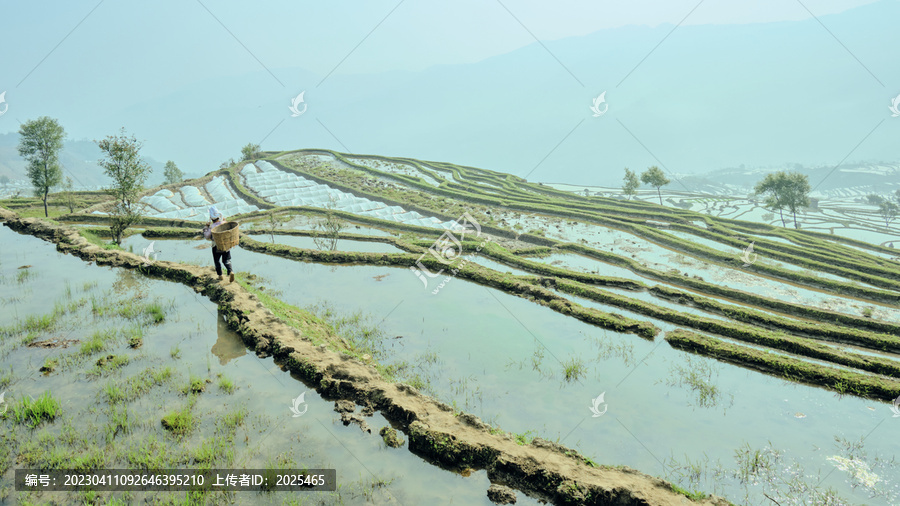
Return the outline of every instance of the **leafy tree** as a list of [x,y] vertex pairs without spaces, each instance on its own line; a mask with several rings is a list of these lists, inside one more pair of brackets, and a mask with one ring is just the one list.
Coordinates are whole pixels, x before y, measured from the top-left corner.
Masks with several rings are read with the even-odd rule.
[[233,158],[229,158],[229,159],[220,164],[220,168],[223,169],[227,169],[236,164]]
[[179,169],[173,161],[170,160],[166,162],[164,172],[164,184],[172,184],[177,183],[183,181],[184,176],[183,172]]
[[55,119],[45,116],[29,121],[20,126],[19,133],[21,137],[17,152],[28,162],[27,175],[31,180],[35,196],[42,197],[46,218],[48,214],[47,200],[51,188],[62,183],[62,171],[59,161],[59,152],[62,148],[65,132]]
[[809,193],[811,190],[808,180],[808,176],[797,172],[788,174],[787,185],[786,183],[787,193],[787,199],[786,203],[787,207],[791,212],[794,220],[795,228],[799,228],[796,216],[797,211],[810,205]]
[[640,181],[637,176],[635,172],[625,167],[625,175],[623,179],[623,193],[631,199],[636,193],[637,188],[640,186]]
[[871,205],[878,206],[885,200],[884,198],[876,194],[870,194],[865,197],[867,203]]
[[2,184],[4,186],[8,185],[8,184],[10,181],[9,177],[5,175],[1,176],[0,177],[0,184]]
[[95,141],[104,153],[106,158],[98,162],[105,172],[113,181],[112,187],[106,190],[116,199],[111,215],[112,221],[111,229],[114,243],[120,244],[123,232],[140,220],[143,204],[138,202],[139,197],[144,188],[144,184],[152,169],[148,164],[141,159],[139,152],[142,145],[134,136],[127,137],[123,127],[119,136],[108,136],[103,140]]
[[810,201],[808,195],[810,188],[807,176],[799,173],[789,173],[780,171],[775,173],[771,173],[755,186],[754,192],[759,195],[765,195],[764,206],[769,209],[778,211],[784,227],[786,226],[783,214],[784,209],[788,209],[793,215],[795,228],[799,228],[796,218],[796,213],[798,209],[808,206]]
[[896,189],[894,195],[894,199],[899,206],[900,204],[900,189]]
[[241,149],[242,161],[252,160],[258,158],[261,154],[261,147],[257,144],[249,143]]
[[667,185],[671,182],[659,167],[655,166],[652,166],[642,173],[640,178],[643,183],[648,184],[657,188],[660,205],[662,205],[662,202],[660,190],[661,187]]
[[900,206],[892,202],[884,200],[879,204],[879,212],[884,219],[885,219],[886,227],[890,227],[890,222],[894,220],[897,216],[900,211]]

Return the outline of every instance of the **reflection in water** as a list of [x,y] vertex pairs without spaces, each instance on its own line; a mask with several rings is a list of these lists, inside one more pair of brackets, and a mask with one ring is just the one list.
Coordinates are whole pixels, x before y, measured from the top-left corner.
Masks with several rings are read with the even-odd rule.
[[113,292],[118,295],[122,296],[126,296],[133,293],[141,297],[145,296],[147,278],[129,269],[116,269],[115,274],[116,278],[112,286]]
[[219,310],[217,320],[217,340],[211,349],[212,353],[219,358],[221,366],[232,360],[238,358],[247,354],[247,349],[238,334],[228,328],[227,324],[224,319],[224,315]]

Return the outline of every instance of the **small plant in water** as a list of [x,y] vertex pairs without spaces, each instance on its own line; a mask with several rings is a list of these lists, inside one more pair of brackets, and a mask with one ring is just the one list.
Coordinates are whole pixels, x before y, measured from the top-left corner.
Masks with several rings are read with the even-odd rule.
[[130,348],[140,348],[143,344],[143,328],[139,324],[135,324],[129,331],[130,334],[128,340],[128,344]]
[[102,331],[97,331],[91,335],[89,339],[83,341],[79,350],[79,355],[86,356],[100,352],[105,348],[107,342],[113,339],[114,333],[109,330],[104,330]]
[[586,374],[587,369],[582,359],[578,357],[571,357],[571,358],[563,362],[565,380],[568,382],[579,380],[582,376]]
[[189,433],[192,429],[196,421],[190,411],[191,407],[187,405],[185,408],[179,411],[173,411],[164,416],[161,420],[161,423],[164,428],[177,435],[183,436]]
[[234,392],[235,387],[232,381],[228,378],[222,375],[219,375],[219,380],[218,385],[220,389],[226,393],[230,394]]
[[38,399],[22,398],[19,402],[12,405],[12,416],[16,423],[20,423],[28,425],[33,429],[45,421],[53,421],[60,412],[60,403],[49,392],[45,392]]
[[20,269],[17,274],[16,279],[19,284],[23,284],[24,283],[34,276],[33,272],[27,267]]
[[47,357],[45,360],[44,365],[40,368],[40,372],[47,374],[51,373],[58,367],[59,363],[58,359],[54,357]]
[[[714,376],[718,377],[718,372],[713,366],[710,359],[697,359],[687,356],[684,364],[676,365],[670,370],[670,374],[666,381],[667,386],[687,387],[696,394],[699,407],[712,407],[717,405],[724,393],[714,384]],[[729,394],[731,398],[733,404],[733,395]]]
[[191,375],[190,378],[189,383],[182,388],[182,393],[186,395],[191,394],[196,394],[200,393],[204,391],[206,386],[206,381],[202,378],[195,376]]
[[8,387],[12,382],[14,376],[14,372],[12,366],[10,366],[8,373],[3,374],[0,378],[0,389],[4,389]]

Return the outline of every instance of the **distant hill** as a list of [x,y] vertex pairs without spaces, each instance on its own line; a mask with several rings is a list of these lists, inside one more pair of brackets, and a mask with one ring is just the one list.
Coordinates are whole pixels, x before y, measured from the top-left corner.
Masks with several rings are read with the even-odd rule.
[[[475,63],[435,66],[419,71],[396,71],[358,75],[335,73],[326,78],[299,66],[228,75],[225,70],[204,80],[179,84],[148,95],[135,95],[126,87],[78,90],[78,100],[58,99],[57,83],[36,80],[15,99],[23,121],[34,111],[52,111],[69,131],[96,139],[123,126],[147,142],[145,153],[159,160],[174,159],[184,171],[199,175],[215,169],[248,142],[260,143],[265,150],[324,147],[345,151],[438,160],[508,172],[532,180],[611,186],[620,184],[623,167],[639,170],[657,164],[674,173],[696,175],[742,164],[757,167],[790,168],[795,162],[811,167],[876,160],[900,161],[896,143],[900,119],[891,117],[887,107],[900,90],[900,69],[892,49],[900,45],[900,1],[884,0],[832,15],[799,21],[731,25],[629,26],[534,44]],[[300,117],[289,116],[290,100],[304,90],[308,110]],[[589,110],[593,99],[605,91],[609,112],[594,118]],[[856,178],[832,179],[828,183],[858,184]]]

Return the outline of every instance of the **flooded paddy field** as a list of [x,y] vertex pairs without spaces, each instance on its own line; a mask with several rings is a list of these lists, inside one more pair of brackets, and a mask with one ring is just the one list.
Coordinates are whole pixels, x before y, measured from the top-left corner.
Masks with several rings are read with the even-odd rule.
[[[303,263],[238,249],[232,255],[240,272],[252,272],[266,291],[291,304],[324,314],[351,315],[365,309],[361,317],[384,333],[382,362],[394,366],[399,378],[457,408],[472,413],[527,440],[537,435],[570,446],[598,463],[615,462],[640,469],[650,469],[683,485],[737,499],[745,494],[752,505],[762,488],[740,480],[741,452],[751,450],[788,469],[804,468],[798,480],[812,473],[827,478],[819,486],[836,488],[844,497],[869,500],[870,489],[858,485],[855,475],[837,469],[830,458],[841,457],[873,427],[889,432],[890,411],[884,403],[850,397],[836,397],[833,392],[789,382],[673,349],[659,337],[652,342],[630,335],[607,331],[565,317],[524,299],[458,279],[447,284],[437,295],[431,295],[407,269],[375,266],[333,266]],[[897,494],[896,469],[887,463],[898,450],[895,442],[878,440],[878,444],[865,447],[874,473],[879,476],[878,493]],[[191,241],[164,241],[163,255],[189,261],[193,250]],[[603,392],[608,410],[602,417],[591,416],[591,401]],[[648,318],[575,297],[576,302],[642,319]],[[677,326],[649,319],[666,333]],[[686,431],[687,427],[708,427],[706,431]],[[258,360],[251,353],[240,360]]]
[[[329,504],[408,504],[441,503],[451,499],[462,504],[491,504],[484,492],[490,484],[483,470],[465,477],[422,462],[403,447],[389,449],[376,433],[389,423],[377,413],[366,419],[374,434],[341,424],[333,402],[321,399],[315,390],[271,362],[248,351],[238,335],[228,329],[213,303],[181,284],[150,279],[130,270],[95,266],[56,251],[52,244],[2,228],[0,254],[3,343],[1,364],[6,403],[15,406],[48,395],[59,402],[54,416],[33,428],[6,413],[4,445],[3,496],[11,500],[12,460],[28,467],[76,468],[84,465],[111,468],[141,467],[290,468],[337,468],[338,492],[309,492],[300,497],[279,492],[267,494],[246,493],[210,494],[208,502],[247,504],[298,504],[302,501]],[[185,501],[185,493],[103,493],[101,501]],[[79,502],[92,499],[94,495],[56,492],[17,498],[37,502]],[[161,419],[174,412],[188,419],[183,435],[167,429]],[[304,393],[308,410],[301,418],[290,415],[291,400]],[[29,317],[53,315],[47,324],[23,333]],[[520,494],[519,501],[529,505],[538,503]]]
[[[655,459],[688,457],[691,461],[700,453],[727,467],[742,444],[772,445],[805,467],[827,474],[833,467],[827,458],[838,454],[833,437],[845,438],[863,426],[874,427],[891,413],[883,403],[848,398],[836,399],[833,393],[808,386],[796,385],[703,358],[688,356],[660,342],[652,343],[632,336],[601,330],[573,321],[525,300],[456,279],[436,295],[414,296],[423,289],[416,278],[403,270],[372,267],[333,267],[309,265],[304,275],[314,287],[329,283],[333,306],[350,310],[363,304],[394,338],[387,353],[408,369],[405,379],[440,399],[517,434],[537,435],[569,445],[598,462],[616,461],[640,469],[654,468],[667,472]],[[301,306],[318,303],[321,293],[311,294],[288,283],[274,283],[285,301]],[[602,392],[613,414],[612,397],[623,400],[616,417],[592,419],[588,402]],[[283,271],[275,265],[290,261],[273,258],[254,265],[264,277],[267,270]],[[740,485],[718,483],[719,488],[707,488],[731,497],[741,493]],[[831,476],[826,483],[840,490],[848,491],[847,476]],[[378,282],[380,300],[364,303],[365,292]],[[684,436],[686,425],[709,426],[692,438]],[[884,473],[896,493],[896,468],[886,467]],[[697,380],[694,370],[707,371],[706,382]],[[651,320],[664,331],[676,328],[672,325]],[[664,413],[666,424],[649,413]],[[702,393],[715,390],[714,402]],[[350,271],[335,280],[332,274]],[[722,438],[710,438],[710,433],[723,434]],[[607,423],[602,430],[592,424]],[[896,455],[896,448],[883,455]],[[577,300],[588,307],[592,302]]]
[[[796,216],[801,229],[831,234],[878,244],[895,241],[900,245],[900,235],[885,229],[885,224],[876,207],[862,202],[861,198],[873,191],[870,189],[851,198],[838,196],[833,192],[811,192],[810,196],[819,200],[814,208],[801,209]],[[781,226],[782,222],[778,215],[763,207],[760,200],[747,198],[747,192],[724,191],[720,196],[662,189],[662,200],[668,204],[711,216],[765,223]],[[623,198],[621,188],[581,187],[568,184],[544,183],[549,187],[581,195],[587,189],[591,194]],[[639,190],[634,200],[657,203],[657,192],[653,190]],[[786,212],[784,218],[787,225],[792,226],[793,217]]]
[[[435,226],[431,233],[410,226],[411,214],[389,225],[378,219],[347,225],[329,248],[308,235],[330,212],[278,210],[254,213],[241,229],[253,237],[231,251],[240,289],[318,319],[348,341],[367,343],[363,363],[375,362],[384,378],[440,401],[454,416],[473,415],[488,424],[484,430],[528,449],[549,441],[577,452],[587,467],[631,468],[672,481],[681,495],[700,500],[713,493],[739,504],[779,503],[892,504],[900,499],[900,475],[895,461],[900,445],[892,435],[893,396],[867,390],[866,381],[894,385],[897,377],[896,306],[872,301],[872,286],[781,260],[760,258],[759,264],[806,275],[795,283],[702,257],[705,253],[665,241],[663,235],[739,258],[743,250],[669,228],[676,221],[728,238],[751,236],[794,248],[820,248],[809,235],[791,235],[720,220],[756,212],[726,200],[708,200],[708,216],[689,214],[656,217],[638,201],[594,212],[582,201],[567,202],[538,186],[485,170],[439,163],[309,153],[274,157],[313,180],[319,193],[364,189],[345,208],[378,201],[440,218],[461,210],[480,222],[477,233],[496,243],[479,255]],[[92,451],[90,446],[140,448],[176,467],[205,463],[221,467],[334,467],[344,488],[309,499],[317,503],[440,503],[487,504],[488,473],[468,469],[444,470],[406,444],[391,449],[377,434],[390,417],[387,411],[361,414],[372,433],[341,425],[334,398],[322,399],[324,388],[283,371],[264,353],[256,354],[224,323],[225,310],[186,286],[147,277],[138,270],[99,267],[55,253],[52,245],[5,230],[13,257],[31,249],[68,268],[48,276],[92,295],[42,288],[37,264],[14,272],[2,257],[4,278],[23,283],[1,297],[14,309],[4,328],[38,324],[42,302],[74,337],[57,337],[5,341],[6,365],[24,364],[36,386],[23,391],[29,400],[49,391],[86,407],[76,414],[104,439],[76,438],[65,413],[37,425],[50,456],[32,444],[23,459],[58,466],[57,449],[80,445],[105,464],[132,464],[128,452]],[[135,233],[122,241],[123,250],[139,253],[153,241],[155,252],[147,262],[176,263],[212,272],[209,241],[185,239],[149,239]],[[721,345],[828,372],[837,382],[819,382],[708,352],[682,350],[685,327],[697,340],[721,340]],[[434,270],[452,267],[424,250],[445,254],[447,245],[473,265],[436,280],[413,274],[416,256]],[[876,265],[881,251],[862,262],[889,284],[897,278],[892,266]],[[868,292],[817,289],[813,278],[848,285]],[[451,189],[429,187],[428,170],[456,183]],[[440,193],[461,193],[460,186],[475,200],[464,207]],[[290,406],[303,393],[309,413],[291,417]],[[197,422],[175,434],[168,414]],[[207,496],[205,501],[249,503],[248,494],[234,497]],[[397,244],[360,239],[352,234],[390,237]],[[228,190],[249,203],[256,197],[236,186]],[[260,162],[245,175],[277,172]],[[273,504],[294,501],[276,494],[259,499]],[[168,236],[186,237],[184,221]],[[400,425],[401,437],[413,438],[412,429]],[[582,214],[569,218],[563,202]],[[23,399],[10,382],[9,398]],[[518,491],[520,503],[538,502]],[[532,205],[533,213],[506,207]],[[587,255],[607,255],[613,265]],[[10,455],[22,448],[15,438]],[[46,334],[57,327],[34,327]],[[602,213],[622,213],[607,221]],[[23,429],[7,417],[14,432]]]
[[[659,258],[668,262],[653,264],[660,268],[674,269],[687,275],[686,277],[697,276],[703,280],[774,299],[853,315],[878,314],[879,318],[896,322],[900,321],[900,309],[849,297],[837,296],[821,290],[817,290],[732,268],[728,268],[693,258],[685,254],[664,250]],[[574,253],[555,253],[544,257],[528,259],[533,261],[561,267],[570,270],[636,280],[652,285],[677,286],[670,283],[662,283],[652,277],[639,274],[624,267],[609,264],[593,258]],[[642,253],[649,256],[648,250],[628,248],[637,258]],[[826,278],[828,273],[814,273]],[[660,303],[658,299],[654,303]]]

